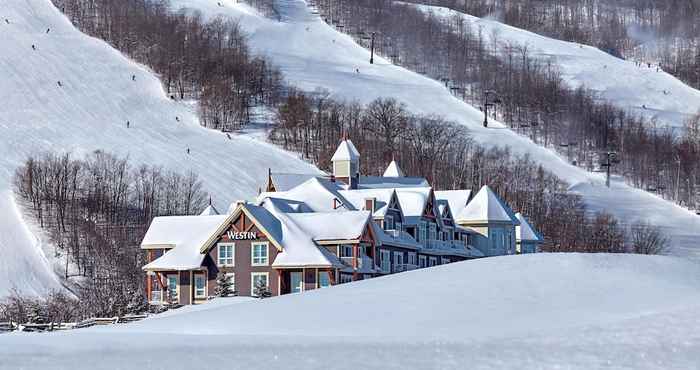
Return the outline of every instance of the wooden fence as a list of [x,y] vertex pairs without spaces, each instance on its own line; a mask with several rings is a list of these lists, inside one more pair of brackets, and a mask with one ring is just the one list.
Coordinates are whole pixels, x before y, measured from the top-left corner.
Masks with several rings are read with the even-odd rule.
[[36,332],[46,332],[64,330],[68,330],[84,328],[96,326],[119,324],[128,323],[141,320],[147,317],[147,315],[127,315],[127,316],[107,318],[91,318],[75,323],[45,323],[39,324],[29,323],[19,324],[11,321],[9,322],[0,322],[0,333],[13,331]]

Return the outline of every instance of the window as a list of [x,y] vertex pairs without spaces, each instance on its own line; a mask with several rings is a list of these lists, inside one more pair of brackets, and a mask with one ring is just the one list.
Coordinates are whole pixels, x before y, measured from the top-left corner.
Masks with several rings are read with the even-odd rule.
[[252,252],[251,254],[252,256],[251,266],[268,266],[268,256],[269,246],[267,242],[260,242],[258,243],[251,243]]
[[391,265],[390,256],[390,251],[384,250],[380,250],[380,265],[382,272],[387,273],[391,272],[390,271],[390,263]]
[[384,221],[385,230],[394,230],[395,228],[395,226],[393,216],[389,215],[386,215]]
[[353,249],[351,245],[342,245],[340,246],[341,252],[340,250],[341,256],[342,257],[353,257]]
[[198,273],[194,274],[194,282],[195,298],[199,299],[206,298],[206,276],[202,273]]
[[446,236],[445,240],[453,240],[453,231],[451,227],[445,229],[445,236]]
[[253,296],[257,296],[256,291],[256,287],[261,286],[265,287],[269,290],[268,276],[268,272],[255,272],[251,273],[251,295]]
[[395,221],[395,229],[398,231],[402,231],[403,229],[403,227],[402,222],[398,221]]
[[448,258],[442,257],[441,260],[441,264],[448,264],[450,263],[450,259]]
[[395,268],[400,265],[403,265],[403,254],[402,252],[398,252],[394,251],[393,254],[394,264]]
[[318,284],[319,288],[323,288],[331,286],[330,279],[330,274],[333,272],[323,271],[319,271],[318,274]]
[[437,258],[435,257],[429,257],[429,266],[432,267],[437,265]]
[[426,256],[422,255],[420,255],[419,258],[419,266],[420,268],[424,268],[428,266],[427,265]]
[[417,256],[416,252],[408,252],[408,259],[407,264],[415,266],[417,265]]
[[437,240],[437,236],[436,225],[435,223],[430,223],[429,228],[429,240]]
[[425,221],[420,221],[419,226],[419,239],[418,241],[423,244],[425,244],[426,237],[427,222]]
[[178,286],[177,282],[178,278],[178,275],[168,275],[167,282],[168,295],[169,299],[173,302],[177,302],[178,298]]
[[218,266],[234,266],[235,262],[234,257],[235,247],[235,243],[219,243],[218,246]]
[[341,274],[340,277],[340,283],[347,283],[352,282],[352,276],[347,274]]

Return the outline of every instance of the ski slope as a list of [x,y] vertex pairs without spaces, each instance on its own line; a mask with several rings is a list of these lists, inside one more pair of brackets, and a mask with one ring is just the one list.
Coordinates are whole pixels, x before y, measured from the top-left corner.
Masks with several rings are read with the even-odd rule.
[[[45,151],[71,151],[77,156],[100,149],[130,157],[132,164],[145,163],[162,166],[182,173],[191,170],[199,174],[218,209],[226,210],[231,200],[252,198],[266,181],[268,167],[279,170],[316,173],[317,169],[291,154],[248,136],[233,136],[230,141],[224,134],[202,128],[190,105],[169,101],[157,78],[147,69],[129,60],[105,43],[80,33],[48,0],[0,0],[0,166],[0,298],[14,288],[24,293],[37,294],[61,287],[53,271],[53,248],[45,243],[30,223],[24,221],[12,198],[11,183],[13,172],[29,155],[39,155]],[[125,128],[128,119],[131,128]]]
[[261,369],[584,369],[692,369],[700,362],[700,320],[696,317],[700,304],[700,264],[673,257],[624,255],[537,254],[472,260],[263,300],[230,298],[125,325],[44,334],[18,333],[0,336],[0,369],[173,369],[212,368]]
[[[258,53],[269,57],[283,72],[289,82],[307,91],[313,91],[319,88],[326,89],[333,98],[355,100],[365,103],[379,97],[393,97],[405,103],[410,110],[416,113],[436,113],[467,126],[475,140],[486,145],[509,145],[515,154],[528,154],[534,159],[572,185],[572,191],[580,193],[591,210],[605,210],[615,215],[626,225],[640,219],[648,220],[662,227],[672,239],[673,253],[685,256],[700,257],[700,217],[659,197],[630,187],[620,181],[614,181],[610,190],[604,187],[604,176],[587,172],[570,164],[551,150],[546,149],[494,122],[487,129],[481,126],[482,112],[452,96],[441,83],[394,65],[382,58],[375,58],[375,65],[369,65],[369,51],[356,44],[350,37],[336,31],[311,12],[303,0],[276,0],[276,6],[282,17],[281,22],[265,18],[249,7],[231,0],[171,0],[172,6],[196,10],[209,17],[228,16],[239,20],[242,26],[249,34],[251,47]],[[634,99],[635,88],[629,88],[630,99]],[[624,89],[627,82],[618,82],[617,88]]]
[[411,5],[424,12],[432,14],[444,21],[461,20],[476,33],[480,28],[490,44],[494,34],[500,45],[526,46],[532,58],[551,62],[559,67],[563,80],[572,88],[585,87],[597,92],[599,98],[608,101],[633,114],[643,116],[649,120],[655,120],[660,127],[682,128],[687,119],[700,112],[700,92],[667,73],[643,61],[643,65],[636,65],[635,61],[620,59],[591,46],[553,39],[507,25],[493,20],[479,18],[443,7],[423,5]]

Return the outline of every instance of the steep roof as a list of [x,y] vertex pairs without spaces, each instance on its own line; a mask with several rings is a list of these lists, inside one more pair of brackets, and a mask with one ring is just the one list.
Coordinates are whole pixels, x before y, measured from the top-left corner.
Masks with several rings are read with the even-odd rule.
[[432,188],[428,187],[416,187],[414,188],[399,188],[395,189],[401,208],[402,208],[405,220],[405,224],[410,225],[415,225],[423,214],[431,195]]
[[346,139],[342,140],[331,159],[331,161],[340,161],[345,160],[356,161],[360,158],[360,154],[350,139]]
[[[453,217],[455,217],[461,213],[467,205],[472,192],[469,190],[449,190],[445,191],[434,191],[435,196],[438,201],[443,201],[447,202],[452,213]],[[440,209],[441,213],[444,210]]]
[[220,215],[220,214],[216,208],[212,205],[211,204],[203,210],[200,214],[200,216],[205,216]]
[[478,222],[511,222],[516,225],[519,223],[512,210],[487,186],[483,186],[480,190],[461,212],[456,215],[457,221]]
[[360,210],[364,209],[366,199],[371,198],[375,198],[375,209],[373,213],[373,217],[380,218],[387,214],[392,197],[395,193],[394,189],[388,188],[386,189],[383,188],[379,189],[368,189],[346,190],[339,191],[341,195],[352,204],[355,209]]
[[396,161],[394,160],[393,159],[386,169],[383,175],[385,177],[392,177],[394,178],[399,177],[403,177],[405,176],[403,172]]
[[516,213],[515,216],[520,221],[520,225],[516,227],[516,240],[521,241],[532,241],[539,242],[544,241],[542,237],[527,220],[521,213]]

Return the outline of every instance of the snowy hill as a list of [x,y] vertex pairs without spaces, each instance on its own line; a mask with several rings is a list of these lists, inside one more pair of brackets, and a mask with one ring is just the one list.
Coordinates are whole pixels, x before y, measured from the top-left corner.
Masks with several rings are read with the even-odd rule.
[[503,369],[518,368],[615,369],[692,368],[700,361],[700,323],[695,316],[700,305],[700,265],[678,258],[623,255],[539,254],[473,260],[352,283],[296,295],[287,295],[260,301],[234,298],[193,307],[133,324],[41,335],[19,334],[0,336],[0,368],[41,368],[46,365],[56,369],[109,368],[190,368],[205,361],[211,367],[306,369],[329,367],[335,369]]
[[[172,7],[183,7],[200,11],[206,16],[224,15],[239,19],[244,29],[250,34],[251,46],[256,52],[268,56],[284,73],[287,80],[304,90],[313,91],[318,88],[327,89],[333,98],[357,100],[366,103],[379,97],[393,97],[403,102],[415,113],[436,113],[467,126],[475,140],[486,145],[509,145],[516,154],[528,154],[534,159],[572,185],[572,190],[580,193],[592,210],[604,210],[616,215],[624,224],[630,224],[639,219],[647,220],[662,227],[672,239],[675,254],[700,257],[700,216],[656,196],[630,187],[619,181],[614,181],[611,189],[605,188],[603,175],[587,172],[570,164],[551,150],[543,148],[496,123],[486,130],[481,125],[483,117],[480,111],[452,96],[441,83],[394,65],[381,58],[375,58],[375,65],[368,64],[369,51],[354,43],[350,37],[336,31],[311,12],[303,0],[276,0],[276,6],[282,17],[282,22],[265,18],[249,7],[231,0],[171,0]],[[627,89],[625,81],[617,81],[620,87],[631,94],[629,99],[635,99],[634,88]]]
[[[234,136],[231,141],[222,133],[201,128],[191,106],[170,101],[165,95],[158,79],[145,68],[132,62],[103,42],[80,33],[48,0],[15,0],[2,3],[0,31],[0,146],[4,152],[0,157],[0,297],[14,288],[27,293],[40,293],[60,286],[50,266],[52,248],[41,240],[34,227],[23,220],[14,203],[10,189],[12,173],[29,154],[37,155],[47,150],[70,151],[77,155],[100,149],[130,157],[133,163],[148,163],[183,172],[191,170],[199,174],[217,207],[226,210],[231,200],[252,198],[266,179],[268,167],[308,173],[317,171],[314,167],[286,152],[246,136]],[[130,121],[130,128],[126,129],[126,121]]]
[[656,66],[636,65],[634,61],[620,59],[591,46],[553,39],[520,29],[492,20],[479,18],[443,7],[420,5],[415,6],[422,11],[432,14],[446,21],[457,18],[462,20],[476,32],[479,28],[489,39],[495,33],[500,43],[527,46],[533,58],[551,61],[560,68],[563,80],[573,88],[584,86],[598,93],[599,97],[610,102],[627,111],[650,119],[656,119],[661,126],[681,127],[688,118],[700,112],[700,92],[665,72],[656,70]]

